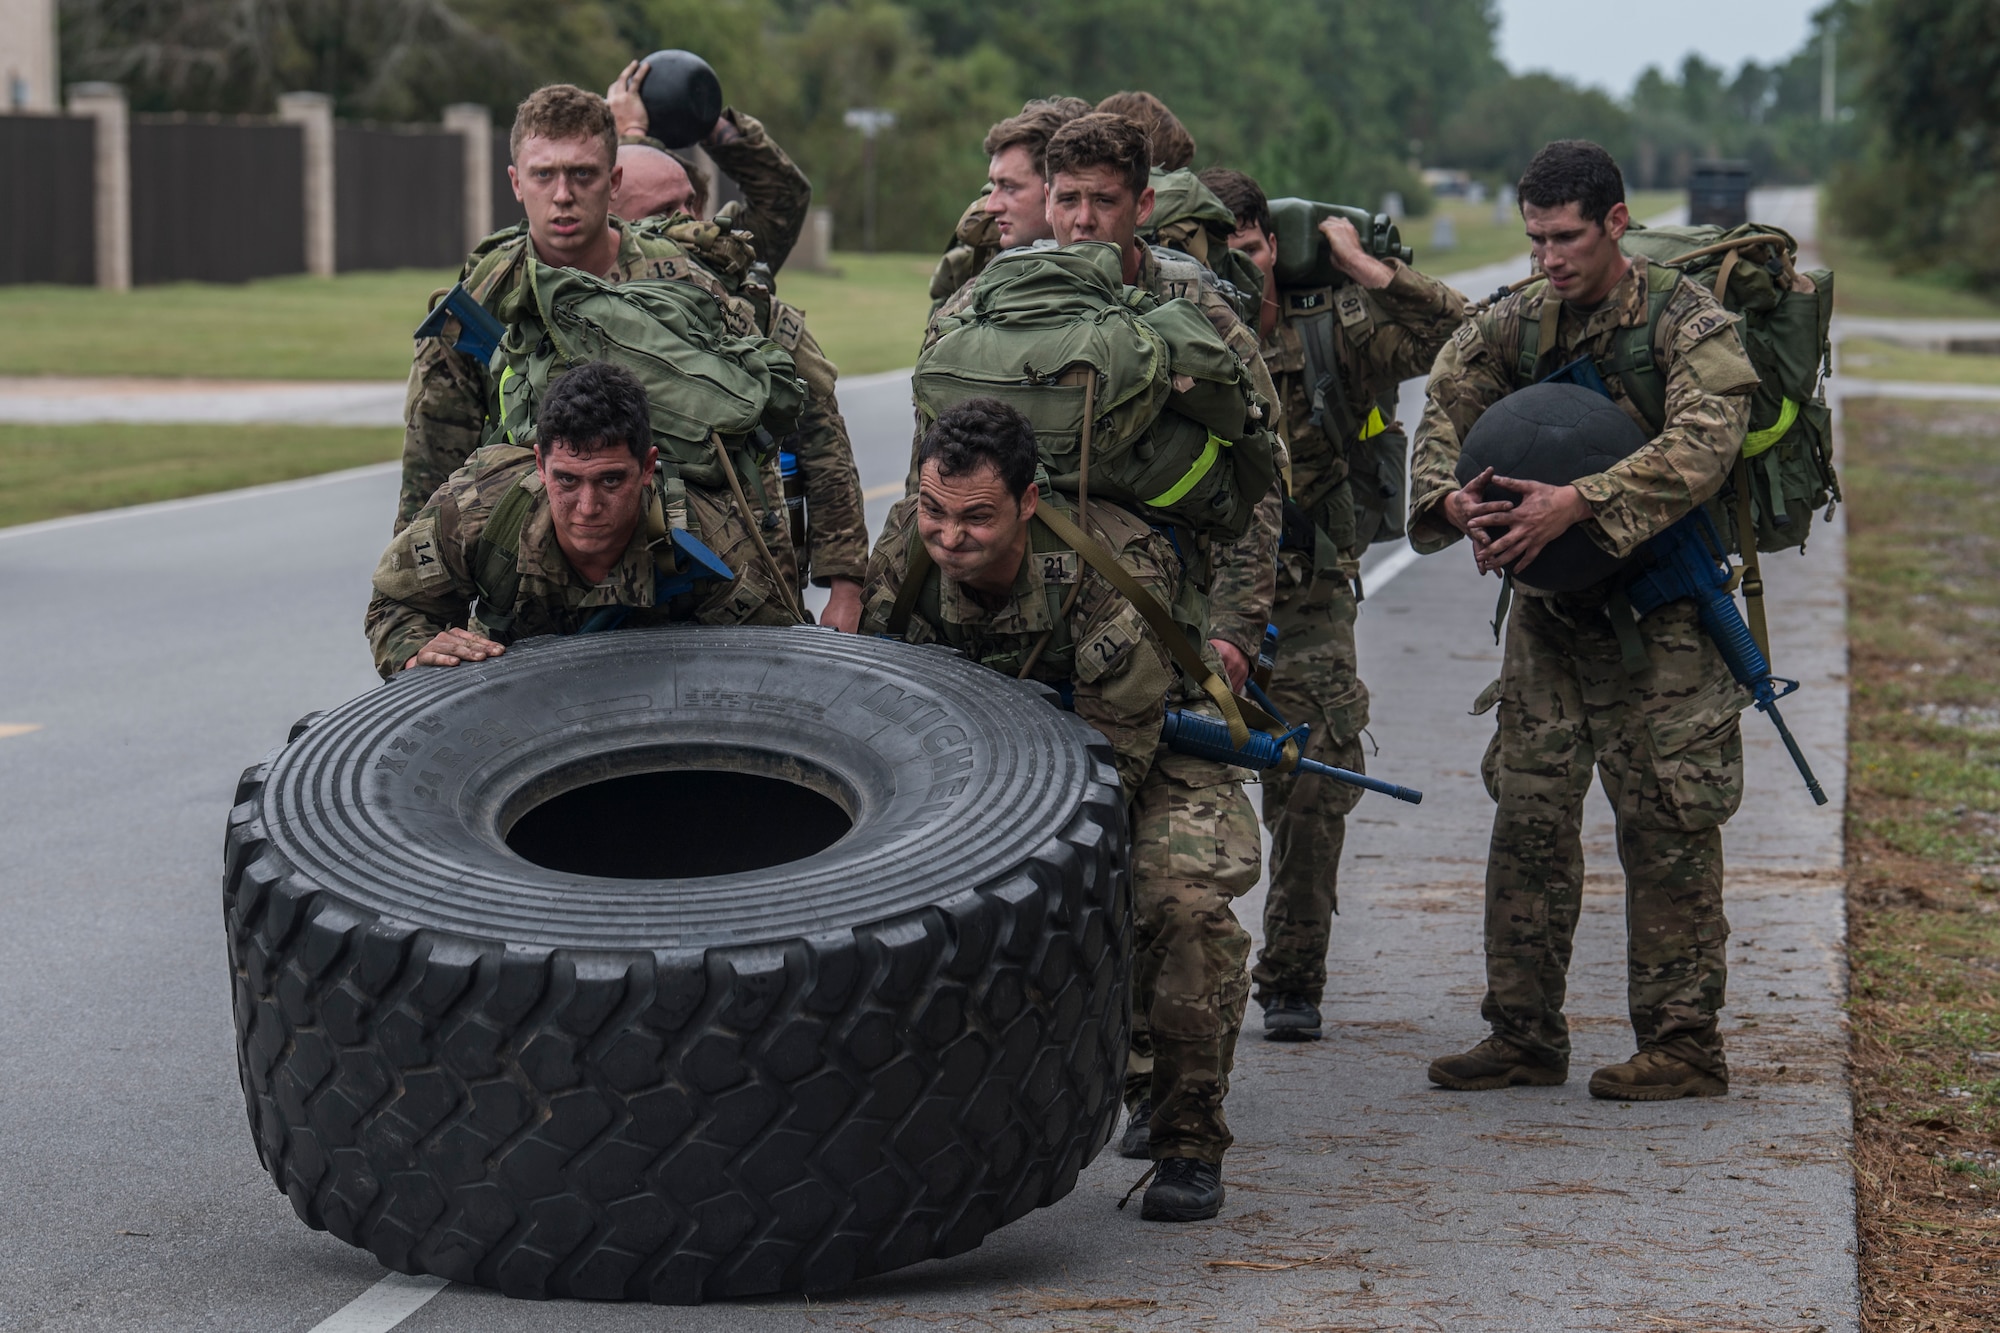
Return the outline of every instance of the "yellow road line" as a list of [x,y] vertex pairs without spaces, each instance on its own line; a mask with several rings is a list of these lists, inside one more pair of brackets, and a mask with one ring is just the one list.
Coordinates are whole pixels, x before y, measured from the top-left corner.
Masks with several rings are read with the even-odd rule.
[[0,723],[0,739],[31,733],[42,729],[42,724],[12,723]]
[[866,502],[901,495],[904,489],[904,481],[896,482],[877,486],[864,491],[863,497]]

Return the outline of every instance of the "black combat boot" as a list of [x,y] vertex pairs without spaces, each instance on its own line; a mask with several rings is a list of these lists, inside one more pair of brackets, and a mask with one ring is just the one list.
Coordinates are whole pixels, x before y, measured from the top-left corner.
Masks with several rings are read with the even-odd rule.
[[1556,1086],[1567,1081],[1567,1064],[1553,1065],[1538,1060],[1497,1035],[1490,1036],[1469,1051],[1435,1059],[1428,1068],[1429,1081],[1446,1088],[1465,1091],[1495,1090],[1519,1085]]
[[1129,1112],[1128,1120],[1118,1145],[1119,1155],[1127,1159],[1146,1160],[1150,1159],[1150,1119],[1153,1108],[1150,1099],[1145,1099]]
[[1148,1221],[1191,1222],[1215,1217],[1226,1197],[1218,1165],[1190,1158],[1170,1158],[1159,1162],[1157,1173],[1143,1195],[1141,1218]]
[[1322,1019],[1318,1006],[1301,996],[1293,994],[1278,994],[1265,1003],[1263,1024],[1266,1039],[1279,1041],[1317,1040],[1321,1034]]

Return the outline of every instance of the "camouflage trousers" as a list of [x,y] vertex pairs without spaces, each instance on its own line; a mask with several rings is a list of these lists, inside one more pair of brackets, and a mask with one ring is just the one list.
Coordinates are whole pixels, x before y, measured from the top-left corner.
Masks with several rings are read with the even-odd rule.
[[[1271,878],[1264,914],[1264,944],[1251,975],[1260,1003],[1281,994],[1300,995],[1318,1004],[1324,989],[1331,920],[1337,908],[1338,869],[1345,838],[1345,819],[1362,794],[1358,788],[1316,776],[1267,775],[1263,785],[1263,818],[1272,835]],[[1335,571],[1311,579],[1298,555],[1288,553],[1280,559],[1272,618],[1281,635],[1269,693],[1288,722],[1311,725],[1305,757],[1353,771],[1365,771],[1360,735],[1368,720],[1368,691],[1358,677],[1354,628],[1358,608],[1351,583]]]
[[1497,732],[1481,769],[1497,805],[1487,868],[1485,941],[1488,987],[1480,1012],[1498,1034],[1544,1060],[1567,1064],[1571,1043],[1562,1010],[1584,875],[1579,825],[1594,765],[1614,809],[1618,849],[1626,880],[1628,1007],[1640,1050],[1660,1050],[1726,1078],[1717,1020],[1727,978],[1721,825],[1736,811],[1743,792],[1743,754],[1738,715],[1746,700],[1687,600],[1669,604],[1636,623],[1648,667],[1629,674],[1601,596],[1519,597],[1507,630]]
[[1136,949],[1133,985],[1133,1026],[1125,1089],[1127,1107],[1152,1100],[1151,1149],[1153,1158],[1191,1157],[1218,1163],[1233,1140],[1222,1111],[1248,990],[1245,968],[1251,938],[1234,916],[1230,901],[1256,886],[1262,847],[1254,811],[1233,769],[1162,751],[1133,799],[1133,873]]

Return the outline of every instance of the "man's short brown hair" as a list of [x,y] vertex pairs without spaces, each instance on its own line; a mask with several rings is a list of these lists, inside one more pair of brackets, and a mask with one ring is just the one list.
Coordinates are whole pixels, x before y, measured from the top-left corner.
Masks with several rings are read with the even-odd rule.
[[1223,167],[1211,167],[1198,173],[1198,180],[1214,193],[1235,218],[1239,229],[1254,226],[1266,235],[1273,233],[1267,197],[1257,181],[1243,172]]
[[1185,168],[1193,161],[1197,143],[1182,123],[1158,97],[1147,91],[1120,91],[1105,98],[1097,105],[1096,110],[1122,116],[1138,125],[1146,134],[1151,154],[1151,165],[1169,171]]
[[994,124],[983,141],[983,151],[990,158],[1013,146],[1026,148],[1038,174],[1046,176],[1046,150],[1051,137],[1066,123],[1090,112],[1090,103],[1074,96],[1027,100],[1018,114]]
[[601,139],[608,163],[615,163],[618,141],[615,121],[606,101],[599,95],[569,84],[553,84],[539,88],[518,105],[509,140],[510,157],[518,162],[522,141],[532,135],[556,141],[590,138]]
[[1108,168],[1124,180],[1136,197],[1148,187],[1151,164],[1147,138],[1142,128],[1129,119],[1109,113],[1094,112],[1067,123],[1052,137],[1046,151],[1048,179],[1060,172],[1072,173],[1099,167]]

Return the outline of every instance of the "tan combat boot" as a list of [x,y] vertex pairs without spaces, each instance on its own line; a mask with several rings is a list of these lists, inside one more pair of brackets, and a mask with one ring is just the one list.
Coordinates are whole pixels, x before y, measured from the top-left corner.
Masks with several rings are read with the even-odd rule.
[[1490,1036],[1467,1052],[1438,1058],[1429,1065],[1428,1077],[1433,1083],[1446,1088],[1465,1091],[1497,1090],[1513,1086],[1556,1086],[1566,1082],[1568,1067],[1539,1061],[1498,1036]]
[[1727,1093],[1727,1078],[1716,1077],[1677,1057],[1659,1051],[1647,1050],[1638,1053],[1628,1061],[1596,1070],[1589,1080],[1588,1091],[1595,1098],[1643,1101],[1664,1101],[1690,1096],[1721,1096]]

